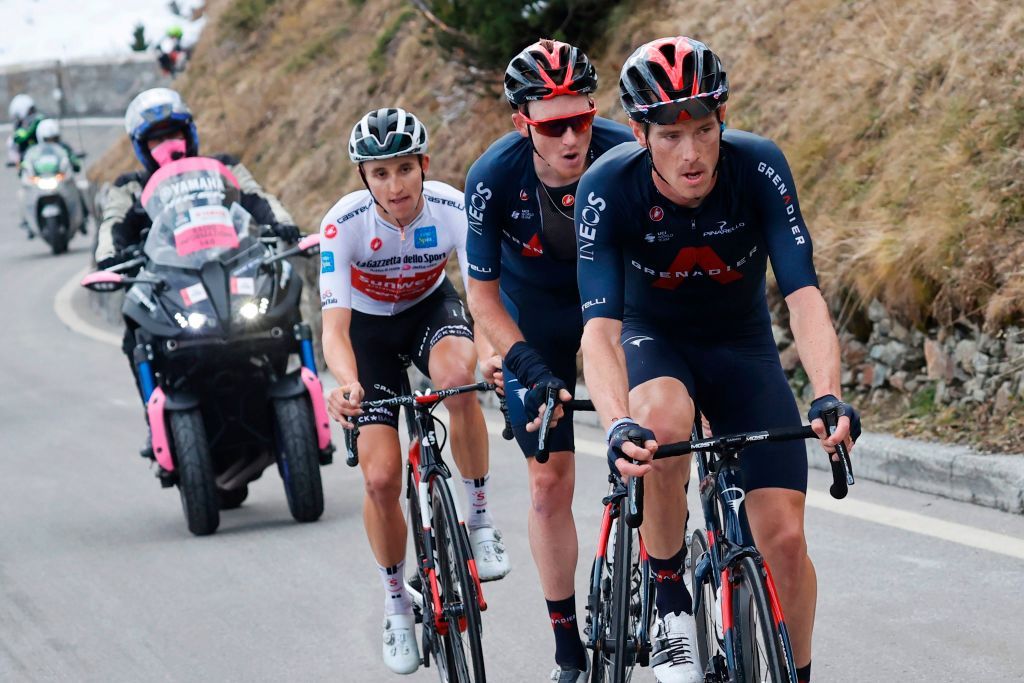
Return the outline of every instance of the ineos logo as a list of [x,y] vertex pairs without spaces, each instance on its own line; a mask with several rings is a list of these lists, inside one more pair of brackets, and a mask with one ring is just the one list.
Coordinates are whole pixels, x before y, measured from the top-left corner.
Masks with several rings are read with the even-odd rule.
[[486,210],[487,202],[493,197],[493,192],[480,181],[476,186],[475,191],[470,198],[470,204],[467,208],[467,213],[469,217],[469,226],[477,235],[482,235],[482,224],[484,211]]
[[579,242],[579,259],[594,261],[594,241],[596,237],[596,227],[600,220],[601,214],[607,205],[605,200],[590,192],[587,198],[587,205],[580,211]]

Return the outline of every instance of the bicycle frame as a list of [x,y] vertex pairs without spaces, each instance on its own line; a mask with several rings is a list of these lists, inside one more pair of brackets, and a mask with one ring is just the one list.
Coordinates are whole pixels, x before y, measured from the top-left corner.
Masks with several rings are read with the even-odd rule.
[[785,645],[786,663],[790,678],[795,683],[795,671],[790,640],[770,568],[755,546],[742,506],[745,496],[740,477],[739,451],[742,446],[717,454],[710,451],[696,451],[700,494],[709,551],[702,558],[695,558],[693,597],[695,614],[699,613],[703,592],[701,588],[705,582],[711,582],[717,595],[721,595],[721,618],[723,635],[723,648],[729,671],[742,672],[740,633],[733,621],[732,605],[734,588],[730,576],[732,569],[740,558],[748,556],[765,569],[768,594],[773,618]]
[[[435,544],[432,526],[432,513],[430,505],[429,485],[433,479],[440,477],[454,499],[455,497],[451,484],[451,472],[441,457],[431,412],[442,400],[439,393],[420,396],[414,405],[406,405],[405,416],[410,443],[406,467],[406,496],[409,506],[417,503],[422,529],[411,531],[421,535],[424,551],[417,559],[419,571],[430,584],[434,620],[433,629],[443,635],[447,634],[448,625],[443,619],[434,553]],[[480,611],[487,609],[475,561],[470,554],[469,567],[476,591]],[[400,389],[403,395],[412,394],[407,376],[403,374]],[[465,523],[462,512],[456,508],[459,524],[465,534]]]

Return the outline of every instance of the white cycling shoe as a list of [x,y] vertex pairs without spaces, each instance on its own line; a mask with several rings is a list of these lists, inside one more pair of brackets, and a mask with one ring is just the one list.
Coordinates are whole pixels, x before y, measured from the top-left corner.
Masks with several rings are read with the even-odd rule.
[[396,614],[385,617],[383,628],[383,657],[385,665],[393,672],[397,674],[412,674],[418,669],[421,661],[415,631],[415,618],[413,614]]
[[650,664],[658,683],[701,683],[705,680],[699,664],[696,647],[697,637],[694,616],[683,613],[671,613],[658,619],[653,639]]
[[510,562],[503,543],[501,532],[490,525],[472,529],[469,533],[470,544],[476,564],[478,575],[481,581],[492,581],[500,579],[507,575],[511,569]]

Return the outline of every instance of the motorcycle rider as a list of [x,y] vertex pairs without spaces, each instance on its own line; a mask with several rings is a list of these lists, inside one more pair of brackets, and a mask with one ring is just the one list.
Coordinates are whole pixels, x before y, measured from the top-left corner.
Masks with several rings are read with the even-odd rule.
[[55,144],[61,146],[67,152],[73,169],[76,173],[81,171],[82,166],[80,157],[76,154],[70,146],[61,139],[61,132],[59,123],[56,119],[48,118],[40,121],[36,129],[36,135],[38,142]]
[[[191,111],[176,91],[166,88],[154,88],[138,94],[128,106],[125,116],[125,126],[142,169],[124,174],[117,179],[104,198],[101,222],[98,232],[95,260],[99,269],[107,269],[135,257],[142,245],[144,231],[150,227],[151,221],[141,203],[142,191],[151,176],[160,166],[188,156],[198,156],[199,138]],[[251,214],[257,223],[271,226],[275,235],[285,242],[297,241],[300,234],[291,216],[276,197],[264,191],[237,157],[224,154],[209,155],[227,166],[239,183],[242,207]],[[134,325],[127,320],[122,349],[127,357],[141,395],[136,367],[132,357],[136,345]],[[141,455],[152,458],[152,450],[147,446]]]
[[13,142],[17,149],[19,160],[23,157],[26,150],[37,142],[37,129],[40,122],[48,117],[38,111],[33,98],[25,93],[14,96],[9,106],[9,113],[14,127]]

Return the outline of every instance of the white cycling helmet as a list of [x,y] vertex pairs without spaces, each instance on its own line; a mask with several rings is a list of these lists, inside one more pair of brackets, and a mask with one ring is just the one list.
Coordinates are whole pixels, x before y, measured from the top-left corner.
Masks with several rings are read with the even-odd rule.
[[401,156],[426,154],[428,150],[428,135],[425,127],[415,116],[401,108],[382,108],[370,112],[363,116],[353,129],[349,141],[349,155],[353,163],[394,158]]
[[55,119],[48,118],[39,122],[36,131],[36,137],[40,142],[55,141],[59,138],[61,134],[59,122]]
[[137,158],[151,173],[160,166],[153,158],[148,148],[147,141],[150,137],[170,131],[177,130],[183,132],[186,142],[186,156],[197,156],[199,143],[198,135],[191,111],[177,92],[168,88],[154,88],[142,92],[134,98],[128,107],[125,116],[125,129],[131,139]]
[[24,120],[35,107],[35,103],[32,97],[26,94],[17,94],[11,101],[9,105],[9,117],[13,120]]

